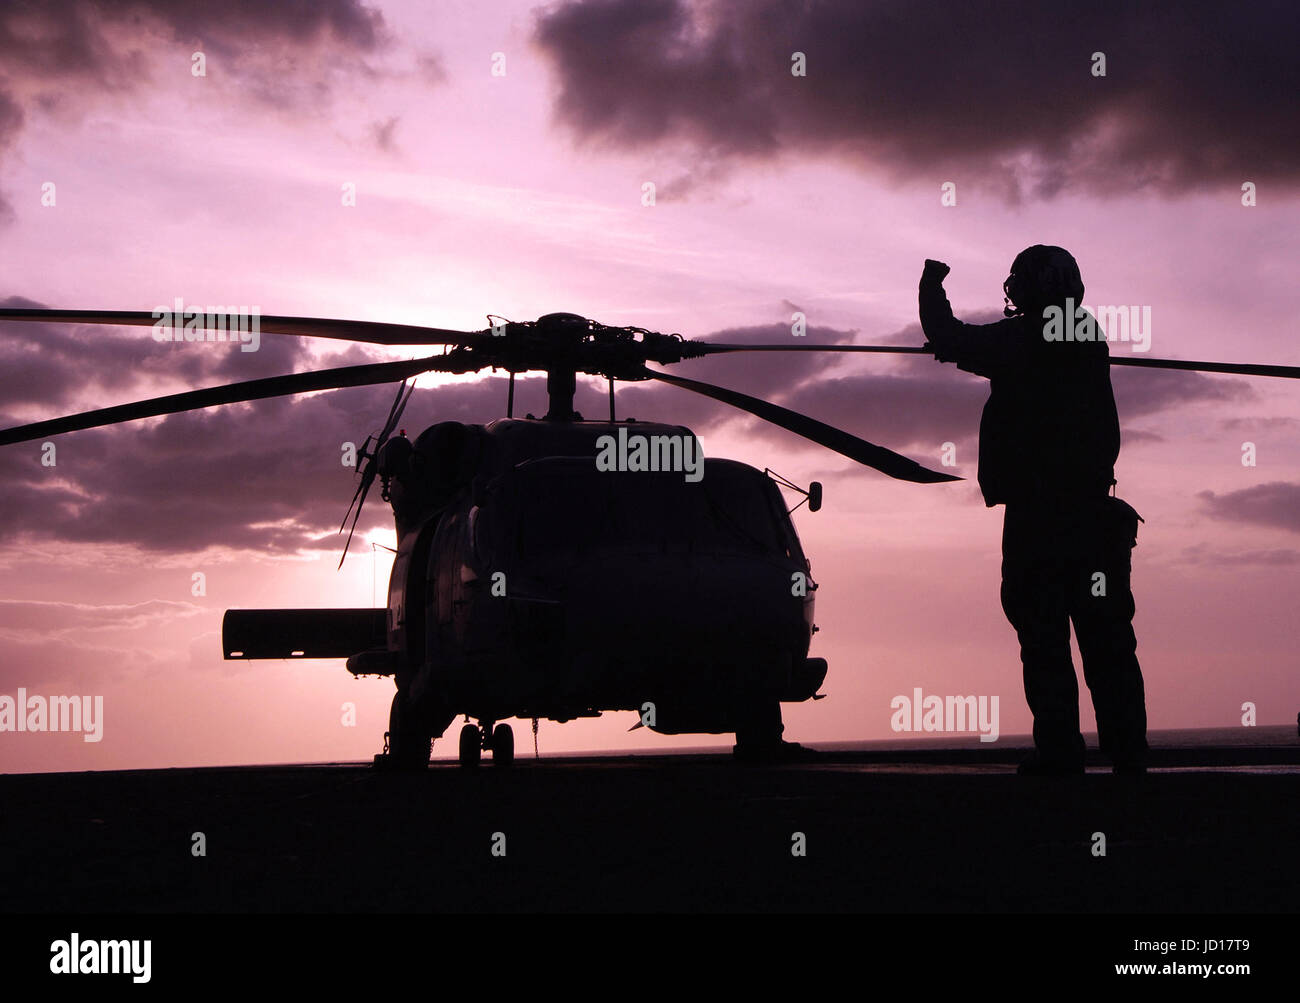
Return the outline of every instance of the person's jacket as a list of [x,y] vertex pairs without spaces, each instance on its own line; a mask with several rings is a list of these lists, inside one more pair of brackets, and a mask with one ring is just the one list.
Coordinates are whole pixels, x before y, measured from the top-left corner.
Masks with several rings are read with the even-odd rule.
[[990,380],[990,393],[980,424],[978,481],[987,507],[1012,502],[1056,505],[1106,496],[1114,479],[1114,467],[1120,448],[1119,420],[1110,379],[1108,346],[1101,333],[1095,341],[1047,341],[1042,317],[1018,316],[987,325],[967,325],[954,318],[940,278],[926,276],[919,286],[920,323],[937,359]]

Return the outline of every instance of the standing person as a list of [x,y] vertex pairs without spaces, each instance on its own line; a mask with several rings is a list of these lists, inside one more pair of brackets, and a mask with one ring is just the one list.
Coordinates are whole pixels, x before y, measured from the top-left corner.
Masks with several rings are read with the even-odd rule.
[[[941,283],[950,267],[927,259],[919,285],[919,319],[936,359],[990,380],[990,395],[980,423],[978,481],[987,507],[1005,504],[1001,602],[1020,642],[1026,698],[1034,718],[1034,751],[1018,768],[1021,774],[1066,775],[1083,773],[1085,744],[1079,728],[1078,687],[1068,641],[1072,621],[1096,715],[1100,745],[1118,773],[1144,773],[1147,754],[1145,696],[1132,622],[1131,555],[1140,516],[1123,501],[1109,495],[1120,445],[1119,422],[1109,374],[1109,348],[1090,315],[1075,312],[1085,291],[1075,259],[1061,247],[1035,245],[1018,254],[1004,283],[1006,319],[989,325],[967,325],[955,319]],[[1084,332],[1085,340],[1064,340],[1063,326]]]

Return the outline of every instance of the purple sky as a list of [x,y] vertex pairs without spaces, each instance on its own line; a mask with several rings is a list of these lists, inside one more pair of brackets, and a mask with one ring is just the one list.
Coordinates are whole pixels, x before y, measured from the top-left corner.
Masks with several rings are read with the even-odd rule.
[[[487,312],[524,320],[557,310],[692,336],[784,340],[795,309],[807,314],[810,340],[919,344],[915,285],[926,256],[950,263],[949,297],[964,320],[994,320],[1010,259],[1029,243],[1062,244],[1079,259],[1090,303],[1150,306],[1152,356],[1297,364],[1300,137],[1292,8],[1259,2],[1205,14],[1189,4],[1092,4],[1076,16],[1033,2],[978,13],[905,3],[672,3],[471,4],[87,3],[67,1],[0,10],[0,297],[10,305],[146,310],[171,302],[257,305],[263,312],[483,328]],[[386,507],[372,498],[361,543],[338,573],[336,529],[354,485],[339,450],[382,424],[393,390],[380,386],[213,410],[59,437],[56,468],[42,467],[39,443],[0,448],[0,691],[104,694],[105,737],[0,734],[0,770],[39,770],[359,758],[378,750],[393,686],[386,680],[354,681],[338,663],[223,663],[218,638],[224,608],[372,605],[388,570],[368,542],[393,543]],[[817,741],[887,738],[894,694],[1000,694],[1003,734],[1028,731],[1016,644],[998,603],[1000,511],[984,508],[973,480],[983,381],[927,359],[763,359],[686,362],[676,371],[781,402],[935,466],[944,441],[956,443],[960,485],[905,485],[675,388],[624,387],[621,414],[689,422],[707,451],[827,485],[824,511],[795,517],[820,587],[814,652],[829,659],[828,700],[786,709],[788,737]],[[1138,633],[1152,728],[1236,725],[1248,700],[1264,725],[1291,722],[1298,710],[1296,598],[1300,575],[1300,387],[1293,382],[1116,369],[1113,377],[1125,434],[1118,488],[1146,519],[1134,558]],[[146,329],[0,324],[0,416],[6,425],[196,387],[404,353],[266,336],[255,354],[220,345],[157,345]],[[504,411],[503,381],[423,377],[403,423],[412,430],[442,418],[487,421]],[[542,750],[702,744],[635,733],[630,714],[542,729]],[[542,408],[540,382],[521,387],[520,411]],[[344,700],[358,704],[357,727],[340,725]],[[194,572],[207,575],[207,596],[190,595]],[[790,74],[793,52],[806,54],[807,76]],[[191,75],[193,52],[205,53],[207,76]],[[1242,183],[1256,185],[1258,205],[1242,206]],[[1257,444],[1257,466],[1240,462],[1245,441]],[[956,185],[956,206],[940,205],[943,183]],[[1106,53],[1106,77],[1091,74],[1096,51]]]

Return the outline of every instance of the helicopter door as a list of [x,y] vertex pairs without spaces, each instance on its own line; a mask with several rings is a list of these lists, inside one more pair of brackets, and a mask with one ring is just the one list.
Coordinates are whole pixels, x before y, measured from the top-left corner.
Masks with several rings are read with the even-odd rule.
[[427,643],[427,624],[429,576],[429,554],[438,523],[434,521],[425,525],[420,531],[413,549],[409,566],[406,570],[404,597],[404,636],[407,659],[412,668],[418,668],[425,659]]
[[433,594],[431,598],[435,610],[437,641],[452,650],[461,651],[465,643],[470,619],[473,594],[471,590],[472,573],[467,570],[472,568],[471,557],[470,522],[465,511],[460,507],[445,517],[434,544],[431,565]]
[[435,591],[433,599],[439,633],[449,632],[455,608],[457,577],[455,573],[458,561],[456,542],[461,520],[460,512],[450,515],[440,523],[437,544],[430,568],[433,587]]

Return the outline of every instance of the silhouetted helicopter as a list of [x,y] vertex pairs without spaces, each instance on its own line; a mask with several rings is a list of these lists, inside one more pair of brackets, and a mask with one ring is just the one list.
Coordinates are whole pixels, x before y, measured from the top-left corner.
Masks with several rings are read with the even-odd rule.
[[[323,337],[387,345],[444,345],[439,355],[266,378],[156,398],[0,431],[0,445],[159,415],[304,392],[400,382],[383,429],[359,451],[358,486],[344,520],[349,542],[374,480],[393,509],[398,541],[385,609],[228,610],[222,627],[225,658],[344,658],[353,675],[392,675],[396,686],[381,764],[415,768],[427,766],[433,742],[462,714],[459,762],[475,767],[486,748],[496,764],[509,765],[515,750],[509,718],[564,721],[616,710],[635,710],[645,725],[662,734],[735,732],[746,709],[767,702],[797,702],[816,697],[827,672],[826,660],[809,656],[816,584],[778,485],[800,492],[816,511],[822,494],[736,461],[703,457],[693,433],[684,426],[615,419],[614,382],[658,380],[739,408],[893,477],[924,484],[959,480],[804,415],[738,392],[648,368],[717,354],[755,351],[925,353],[926,347],[794,344],[754,345],[695,341],[633,327],[610,327],[573,314],[554,313],[533,322],[501,322],[476,333],[392,324],[275,316],[259,318],[262,333]],[[414,388],[406,381],[426,372],[467,373],[489,368],[509,373],[507,416],[486,425],[440,422],[410,440],[396,429]],[[3,309],[0,320],[156,326],[157,313]],[[1119,357],[1112,364],[1300,378],[1300,368]],[[542,418],[512,416],[516,373],[545,371],[549,408]],[[573,407],[577,373],[609,380],[609,418],[585,420]]]

